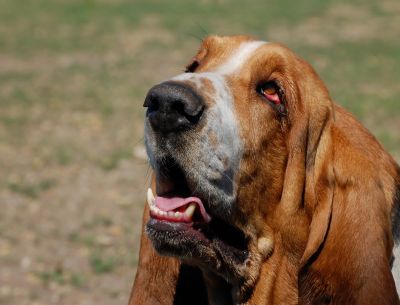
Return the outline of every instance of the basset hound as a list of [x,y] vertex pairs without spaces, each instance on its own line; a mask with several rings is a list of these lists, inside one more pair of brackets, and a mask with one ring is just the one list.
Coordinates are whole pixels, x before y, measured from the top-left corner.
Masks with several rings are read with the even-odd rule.
[[221,37],[211,36],[205,39],[200,48],[183,73],[151,88],[143,104],[147,109],[145,120],[145,144],[154,175],[144,213],[139,265],[129,305],[217,304],[288,305],[301,304],[388,305],[400,304],[396,286],[400,284],[400,168],[369,131],[344,109],[333,102],[324,84],[310,65],[287,48],[279,44],[255,40],[246,36]]

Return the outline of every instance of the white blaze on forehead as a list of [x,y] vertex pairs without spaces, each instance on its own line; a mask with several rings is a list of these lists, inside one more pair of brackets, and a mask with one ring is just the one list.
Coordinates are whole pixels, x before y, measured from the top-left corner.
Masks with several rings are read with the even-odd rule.
[[[239,162],[242,149],[242,144],[239,134],[238,121],[234,112],[234,106],[233,95],[226,80],[226,76],[231,74],[238,73],[247,60],[253,56],[257,49],[267,43],[262,41],[242,42],[237,49],[220,65],[216,68],[209,72],[193,73],[186,73],[175,76],[170,80],[181,81],[187,81],[193,83],[199,93],[211,99],[214,103],[208,111],[208,120],[207,125],[218,137],[219,147],[216,149],[225,154],[231,162],[231,167],[237,167]],[[214,88],[213,96],[208,92],[203,91],[204,80],[209,80]],[[210,155],[213,155],[212,147],[210,147]]]
[[[255,52],[258,48],[267,43],[263,41],[251,41],[242,43],[239,46],[227,60],[213,70],[209,72],[195,73],[185,73],[175,76],[170,80],[183,81],[189,81],[194,82],[198,90],[200,90],[202,86],[202,79],[206,79],[210,80],[213,84],[216,90],[221,87],[221,83],[225,83],[223,87],[226,87],[226,82],[223,76],[238,72],[244,64]],[[214,81],[218,78],[218,82]]]
[[189,81],[195,84],[196,89],[202,94],[207,95],[207,92],[202,92],[203,80],[206,79],[211,82],[215,90],[215,97],[213,98],[215,105],[219,110],[220,114],[224,116],[223,120],[227,123],[229,122],[234,127],[236,124],[233,111],[233,96],[224,76],[235,73],[239,73],[242,66],[246,63],[248,59],[252,57],[258,48],[267,43],[263,41],[242,42],[237,49],[230,55],[226,61],[210,72],[194,73],[186,73],[175,76],[170,80],[181,81]]
[[233,96],[224,76],[235,73],[239,73],[242,66],[246,63],[248,59],[252,57],[258,48],[267,43],[263,41],[242,42],[239,46],[223,63],[213,70],[209,72],[197,73],[186,73],[175,76],[172,80],[179,81],[189,81],[195,84],[196,89],[200,92],[200,94],[208,95],[208,92],[202,92],[203,80],[207,79],[211,82],[215,90],[215,96],[211,97],[215,104],[212,113],[215,117],[214,119],[220,126],[215,129],[222,136],[221,139],[226,144],[239,144],[238,141],[237,121],[235,117],[234,110]]
[[267,43],[263,41],[252,41],[250,42],[246,42],[242,43],[234,53],[223,63],[215,69],[215,72],[225,75],[231,74],[239,72],[244,63],[253,55],[258,48]]

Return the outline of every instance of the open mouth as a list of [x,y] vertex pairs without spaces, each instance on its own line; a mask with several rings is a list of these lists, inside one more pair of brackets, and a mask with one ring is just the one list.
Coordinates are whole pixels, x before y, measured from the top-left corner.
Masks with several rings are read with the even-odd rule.
[[224,257],[231,261],[242,263],[248,255],[248,241],[243,232],[225,221],[210,209],[210,204],[204,201],[201,194],[193,192],[187,181],[183,169],[170,159],[169,162],[163,162],[163,168],[156,171],[157,178],[156,193],[150,187],[147,192],[147,201],[151,216],[146,228],[147,233],[157,251],[162,254],[176,256],[186,259],[194,259],[202,261],[210,261],[210,255],[215,256],[217,261]]
[[156,193],[155,195],[150,187],[147,193],[147,202],[149,206],[151,219],[177,224],[185,224],[194,227],[203,226],[211,222],[211,216],[207,211],[201,198],[190,189],[184,172],[174,159],[170,157],[165,159],[156,171]]
[[155,219],[178,223],[192,223],[195,221],[207,223],[211,221],[211,216],[207,213],[203,204],[200,198],[196,197],[189,197],[185,198],[181,197],[167,197],[157,196],[155,197],[151,188],[149,188],[147,194],[147,202],[149,206],[150,212],[151,217]]

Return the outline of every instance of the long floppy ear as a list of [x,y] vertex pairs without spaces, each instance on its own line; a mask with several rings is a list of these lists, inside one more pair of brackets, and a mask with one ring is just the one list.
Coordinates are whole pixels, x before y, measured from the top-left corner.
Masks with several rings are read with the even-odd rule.
[[145,233],[145,227],[149,219],[149,211],[147,203],[144,210],[138,269],[136,275],[129,301],[129,305],[184,305],[188,304],[199,305],[208,305],[206,290],[202,274],[198,268],[188,266],[180,263],[178,259],[170,257],[164,257],[157,254]]
[[[299,294],[299,304],[340,304],[347,305],[400,304],[390,269],[390,260],[393,243],[391,233],[390,219],[394,185],[395,163],[370,133],[348,113],[331,102],[323,84],[315,78],[311,87],[303,83],[306,93],[302,98],[307,127],[304,155],[305,166],[303,206],[296,206],[305,212],[309,219],[308,237],[304,251],[300,260],[300,267],[298,276]],[[313,94],[307,88],[315,87]]]
[[[334,118],[333,105],[330,99],[327,89],[311,67],[298,57],[296,63],[290,66],[302,66],[298,71],[286,71],[285,75],[294,75],[293,79],[286,76],[280,83],[284,84],[288,110],[288,136],[287,145],[289,152],[281,203],[280,207],[285,218],[282,222],[287,237],[298,236],[299,241],[291,244],[296,246],[298,252],[293,255],[300,261],[306,261],[315,251],[324,239],[329,226],[331,211],[334,185],[333,154],[331,139],[331,130]],[[309,228],[304,228],[304,222],[311,223]],[[306,242],[305,250],[303,243]]]
[[315,201],[308,201],[312,204],[306,208],[312,215],[308,242],[301,261],[301,268],[298,279],[300,304],[332,303],[337,304],[389,304],[400,304],[390,268],[390,260],[393,243],[391,232],[390,218],[394,186],[395,164],[373,137],[356,120],[343,110],[336,106],[335,117],[326,133],[326,141],[321,140],[317,151],[314,172],[315,186],[305,190],[314,194]]

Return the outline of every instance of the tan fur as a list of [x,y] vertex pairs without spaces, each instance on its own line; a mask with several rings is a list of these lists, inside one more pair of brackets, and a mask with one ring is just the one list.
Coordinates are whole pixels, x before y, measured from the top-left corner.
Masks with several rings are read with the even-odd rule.
[[[138,268],[139,271],[136,275],[130,299],[129,304],[173,304],[174,295],[179,273],[179,262],[176,258],[163,257],[159,256],[152,247],[150,242],[146,236],[142,234],[140,250],[140,260]],[[149,218],[149,212],[147,204],[143,216],[143,226]]]
[[[239,209],[235,223],[249,238],[249,248],[251,257],[246,268],[248,281],[236,292],[240,297],[245,288],[251,290],[250,296],[243,299],[246,304],[262,305],[321,304],[381,304],[400,304],[390,269],[390,260],[393,244],[391,229],[391,216],[396,180],[399,176],[396,163],[371,134],[351,115],[332,101],[325,86],[309,64],[281,45],[271,43],[262,47],[248,61],[237,74],[228,76],[229,85],[234,95],[235,108],[245,145],[238,178],[239,189],[237,199]],[[179,262],[171,258],[162,258],[155,253],[144,234],[141,243],[140,264],[129,304],[173,304],[174,291],[179,271]],[[232,54],[241,43],[251,39],[245,36],[231,37],[212,37],[206,39],[194,60],[199,62],[199,72],[212,70]],[[273,113],[261,104],[255,90],[250,90],[260,79],[275,79],[284,87],[288,110],[288,117],[280,121],[273,117]]]

